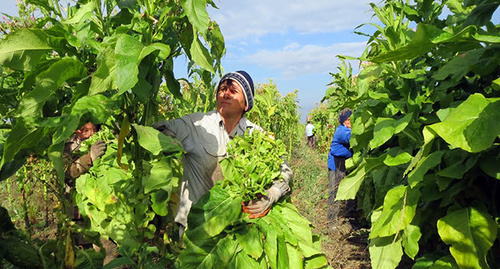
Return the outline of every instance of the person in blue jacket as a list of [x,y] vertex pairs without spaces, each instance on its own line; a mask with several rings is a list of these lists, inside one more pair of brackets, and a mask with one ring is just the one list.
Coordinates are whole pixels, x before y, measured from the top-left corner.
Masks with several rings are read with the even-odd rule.
[[348,213],[346,209],[352,209],[350,204],[346,205],[345,201],[335,201],[336,196],[340,182],[346,175],[345,160],[353,156],[350,150],[351,126],[351,116],[352,112],[349,108],[345,108],[339,112],[339,125],[334,134],[330,150],[328,156],[328,167],[329,189],[328,207],[327,216],[331,227],[336,227],[336,225],[340,216],[346,217]]

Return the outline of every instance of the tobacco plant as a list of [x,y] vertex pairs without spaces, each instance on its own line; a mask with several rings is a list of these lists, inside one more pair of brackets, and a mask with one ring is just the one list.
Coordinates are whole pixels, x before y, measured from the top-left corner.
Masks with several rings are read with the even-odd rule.
[[370,241],[370,256],[373,268],[394,268],[398,266],[420,268],[498,268],[500,244],[498,236],[500,214],[498,197],[500,124],[499,49],[500,38],[498,26],[490,19],[500,3],[496,1],[436,1],[419,0],[411,3],[391,0],[372,7],[381,24],[373,24],[377,29],[370,37],[366,52],[359,60],[366,63],[355,81],[356,95],[348,97],[344,104],[354,104],[351,145],[354,152],[352,167],[349,174],[340,184],[337,199],[357,199],[360,210],[371,223]]
[[[4,180],[20,168],[29,154],[51,160],[57,177],[55,192],[61,203],[59,239],[51,251],[57,265],[66,267],[83,266],[80,258],[87,255],[73,246],[72,235],[78,233],[90,234],[98,232],[117,241],[119,246],[131,253],[131,262],[141,267],[151,261],[150,257],[162,252],[149,246],[169,242],[169,237],[151,239],[151,233],[158,228],[152,220],[165,214],[159,207],[169,204],[170,194],[166,187],[153,184],[158,174],[170,170],[179,170],[175,160],[182,151],[177,142],[147,127],[158,119],[158,101],[160,89],[173,98],[182,99],[182,90],[174,74],[174,59],[184,54],[190,60],[190,68],[196,66],[209,73],[220,72],[220,59],[225,51],[223,38],[217,24],[208,18],[207,5],[215,6],[212,1],[162,1],[80,0],[63,7],[56,0],[28,0],[22,3],[37,8],[32,21],[22,27],[9,29],[0,41],[0,65],[2,69],[2,126],[6,138],[2,144],[0,179]],[[67,215],[70,205],[64,195],[64,168],[62,159],[64,143],[80,126],[88,121],[107,124],[117,137],[108,147],[106,158],[96,164],[91,172],[77,181],[83,212],[93,217],[90,228],[73,226]],[[125,233],[119,237],[108,227],[120,227]],[[107,196],[93,196],[92,191],[101,188]],[[115,207],[122,210],[120,216],[111,214],[108,209]],[[114,173],[104,173],[104,166]]]

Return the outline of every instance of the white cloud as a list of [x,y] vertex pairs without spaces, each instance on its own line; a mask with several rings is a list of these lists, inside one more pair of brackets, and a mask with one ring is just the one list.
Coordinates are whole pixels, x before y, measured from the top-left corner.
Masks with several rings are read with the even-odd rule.
[[209,9],[210,14],[212,19],[216,21],[220,25],[226,41],[237,39],[257,39],[261,36],[272,33],[284,33],[288,31],[292,31],[298,34],[327,33],[348,30],[352,30],[362,23],[369,22],[372,14],[370,11],[369,0],[317,0],[313,1],[293,0],[275,0],[271,1],[265,0],[243,1],[245,0],[227,0],[214,2],[219,6],[219,10]]
[[250,64],[254,64],[261,67],[265,67],[281,71],[283,77],[293,77],[299,75],[334,72],[340,60],[335,56],[339,55],[360,56],[367,45],[365,42],[352,42],[350,43],[338,43],[327,46],[309,45],[302,46],[296,43],[289,43],[280,50],[260,50],[253,54],[246,56],[244,61]]

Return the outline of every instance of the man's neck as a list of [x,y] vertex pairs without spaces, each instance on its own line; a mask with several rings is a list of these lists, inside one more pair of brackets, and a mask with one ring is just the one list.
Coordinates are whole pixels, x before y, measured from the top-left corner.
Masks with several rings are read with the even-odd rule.
[[221,115],[225,128],[228,134],[232,132],[233,129],[238,125],[240,120],[241,120],[242,116],[232,116],[234,117],[229,116],[229,117]]

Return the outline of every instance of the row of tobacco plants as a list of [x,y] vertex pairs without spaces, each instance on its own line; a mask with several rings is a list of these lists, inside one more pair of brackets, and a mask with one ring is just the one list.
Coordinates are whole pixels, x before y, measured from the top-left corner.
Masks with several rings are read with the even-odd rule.
[[[371,5],[380,24],[370,24],[377,29],[373,34],[362,34],[370,37],[364,55],[357,59],[363,62],[359,76],[353,77],[348,71],[333,79],[333,88],[324,96],[334,108],[350,107],[354,109],[351,144],[354,154],[349,174],[340,185],[337,199],[357,199],[358,208],[372,224],[368,242],[372,268],[395,268],[399,266],[418,268],[498,268],[500,264],[499,226],[500,222],[500,198],[498,194],[500,182],[500,64],[500,25],[492,23],[492,17],[500,2],[479,0],[471,1],[444,0],[440,1],[419,0],[411,2],[387,0],[381,6]],[[353,83],[347,83],[339,77],[350,79]]]
[[[0,113],[2,118],[0,134],[0,181],[16,179],[29,189],[29,182],[43,183],[45,191],[56,197],[57,240],[35,241],[12,225],[11,219],[4,208],[0,207],[0,221],[5,224],[0,227],[0,258],[22,267],[67,268],[98,268],[102,266],[103,252],[77,248],[73,238],[82,237],[98,246],[100,237],[112,239],[118,245],[120,256],[107,267],[126,266],[130,268],[165,267],[173,266],[182,249],[177,240],[172,208],[182,173],[182,148],[179,142],[148,126],[161,119],[173,119],[189,113],[215,110],[215,78],[221,75],[220,61],[225,52],[224,39],[217,24],[208,17],[207,6],[215,7],[214,1],[182,0],[159,1],[81,0],[62,8],[57,0],[18,1],[19,17],[11,17],[1,25],[0,64],[2,75],[0,79]],[[101,131],[91,139],[104,139],[108,145],[105,155],[95,161],[90,171],[76,180],[74,202],[87,221],[84,227],[71,220],[70,213],[72,205],[65,193],[65,183],[63,153],[65,141],[87,121],[102,125]],[[283,140],[288,153],[296,141],[299,119],[297,111],[297,93],[281,96],[273,83],[257,89],[256,106],[248,117]],[[178,56],[189,59],[188,78],[175,78],[173,69]],[[312,260],[324,260],[319,250],[308,252]],[[280,262],[287,262],[289,255],[284,249],[279,249]],[[258,261],[265,267],[276,267],[276,259],[270,266],[268,258]],[[305,232],[310,231],[309,223],[304,219],[300,224]],[[287,233],[287,246],[298,242]],[[81,148],[87,151],[91,142]],[[288,212],[289,205],[281,209]]]

